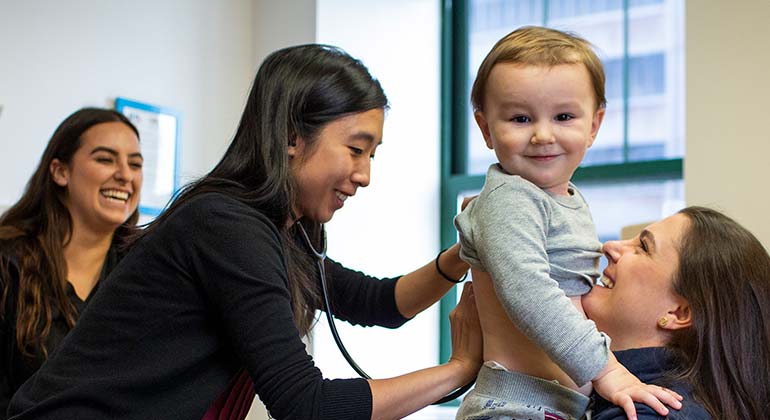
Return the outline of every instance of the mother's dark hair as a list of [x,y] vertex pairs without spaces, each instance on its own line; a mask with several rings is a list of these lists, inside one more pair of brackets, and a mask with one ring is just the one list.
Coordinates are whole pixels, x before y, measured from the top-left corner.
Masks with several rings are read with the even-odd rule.
[[[20,272],[16,306],[16,337],[19,348],[23,354],[29,354],[32,349],[39,348],[46,354],[45,342],[50,330],[53,312],[58,307],[71,329],[75,322],[76,310],[66,295],[66,267],[63,250],[72,232],[72,218],[64,203],[67,189],[54,182],[50,173],[50,166],[55,158],[67,165],[81,145],[81,136],[90,128],[101,123],[120,122],[127,126],[139,137],[138,131],[126,117],[114,110],[98,108],[83,108],[73,113],[61,122],[50,139],[35,171],[29,181],[21,198],[0,217],[0,241],[7,252],[16,256]],[[118,238],[128,232],[128,226],[136,225],[139,213],[135,210],[115,234]],[[4,312],[10,296],[10,281],[2,285],[2,297],[0,301],[0,314]],[[4,261],[0,271],[0,279],[9,279],[9,261]]]
[[730,218],[714,210],[701,207],[689,207],[678,212],[689,218],[689,225],[682,237],[679,266],[673,282],[674,291],[689,301],[692,318],[692,327],[681,331],[670,344],[685,360],[685,367],[679,374],[692,384],[696,395],[715,419],[764,419],[770,409],[770,256],[754,235]]
[[[316,282],[312,264],[294,241],[292,232],[286,228],[295,198],[295,188],[289,165],[288,145],[300,136],[306,144],[306,154],[313,152],[318,135],[325,125],[345,116],[370,110],[387,108],[387,99],[378,81],[372,77],[364,65],[338,48],[325,45],[309,44],[290,47],[273,52],[262,63],[257,73],[235,136],[221,160],[212,171],[200,179],[186,186],[170,206],[141,236],[152,230],[154,225],[161,223],[183,203],[195,196],[207,192],[215,191],[229,195],[259,210],[268,217],[283,234],[288,267],[295,321],[301,333],[307,333],[319,303]],[[317,237],[317,223],[306,224],[312,236]]]

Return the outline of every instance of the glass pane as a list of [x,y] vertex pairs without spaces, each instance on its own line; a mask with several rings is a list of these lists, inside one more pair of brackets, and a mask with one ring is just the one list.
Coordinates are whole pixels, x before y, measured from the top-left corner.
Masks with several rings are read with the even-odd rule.
[[548,26],[561,30],[573,32],[590,42],[594,47],[605,68],[605,95],[607,99],[607,106],[604,121],[595,142],[585,155],[583,165],[593,165],[624,162],[624,137],[625,127],[623,95],[623,72],[624,40],[622,0],[589,1],[585,0],[559,0],[549,2],[549,15]]
[[583,159],[582,166],[597,165],[615,163],[622,163],[624,160],[623,138],[624,128],[624,116],[622,99],[618,99],[614,101],[608,101],[604,119],[598,135],[592,147],[588,149]]
[[618,239],[622,227],[630,225],[655,221],[667,216],[684,207],[684,187],[682,179],[671,181],[649,181],[625,183],[607,183],[585,182],[576,184],[588,203],[601,241]]
[[[544,5],[542,0],[470,0],[469,43],[469,63],[467,89],[469,93],[475,79],[477,71],[484,58],[498,40],[518,27],[528,25],[542,25]],[[468,133],[467,166],[469,174],[484,174],[490,164],[495,161],[495,154],[488,149],[473,117],[471,104],[467,104]]]
[[623,5],[623,0],[551,0],[549,3],[549,13],[548,17],[550,23],[550,19],[558,19],[594,14],[606,11],[617,10],[622,9]]
[[[466,87],[469,92],[481,60],[499,38],[517,27],[528,24],[543,25],[546,21],[548,26],[577,33],[592,43],[605,67],[607,108],[603,124],[596,141],[585,157],[583,166],[684,157],[683,2],[676,0],[630,0],[628,14],[628,46],[625,41],[623,1],[619,0],[508,0],[470,0],[470,34],[469,79]],[[486,147],[468,105],[466,116],[468,120],[468,174],[483,174],[496,157]],[[624,86],[626,75],[629,86]]]
[[666,1],[634,1],[629,9],[628,82],[628,158],[631,161],[675,158],[684,156],[683,71],[683,17],[681,1],[668,0]]
[[650,4],[657,4],[664,3],[664,1],[662,0],[629,0],[629,3],[630,7],[631,7]]

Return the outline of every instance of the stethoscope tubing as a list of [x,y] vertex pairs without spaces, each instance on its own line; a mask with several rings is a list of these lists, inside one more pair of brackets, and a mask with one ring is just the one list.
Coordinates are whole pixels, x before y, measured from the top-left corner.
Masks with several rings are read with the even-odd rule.
[[[321,242],[322,248],[320,252],[316,250],[302,224],[298,220],[297,224],[308,248],[315,257],[319,273],[326,318],[334,340],[339,350],[347,362],[358,375],[365,379],[372,379],[353,359],[344,345],[339,335],[335,324],[329,299],[328,287],[326,280],[324,263],[327,253],[327,244],[324,224],[321,227]],[[475,382],[475,377],[472,381],[433,403],[430,405],[439,405],[456,399],[467,392],[472,387]]]

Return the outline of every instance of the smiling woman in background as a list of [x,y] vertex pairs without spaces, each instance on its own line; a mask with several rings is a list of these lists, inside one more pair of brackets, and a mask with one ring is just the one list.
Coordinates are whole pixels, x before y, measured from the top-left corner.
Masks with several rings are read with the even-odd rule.
[[142,182],[142,160],[137,130],[124,116],[112,110],[93,108],[84,108],[67,117],[55,131],[21,199],[0,216],[0,419],[6,418],[6,410],[12,395],[43,363],[72,328],[99,283],[119,260],[116,245],[127,231],[126,226],[135,225],[138,218],[137,208]]

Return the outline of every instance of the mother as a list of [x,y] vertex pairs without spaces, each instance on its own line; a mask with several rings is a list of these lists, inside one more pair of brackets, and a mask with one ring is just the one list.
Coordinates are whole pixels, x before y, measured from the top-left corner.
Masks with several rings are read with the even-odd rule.
[[[612,338],[612,348],[620,362],[643,381],[669,387],[686,396],[681,411],[670,411],[670,419],[764,419],[770,408],[770,257],[759,241],[752,234],[728,217],[716,211],[700,207],[688,207],[670,217],[649,226],[632,240],[607,242],[602,248],[609,262],[602,280],[608,287],[595,287],[582,301],[587,315]],[[594,420],[624,419],[623,411],[595,395]],[[639,419],[660,418],[648,407],[637,403]]]
[[[266,58],[257,74],[236,135],[221,161],[211,172],[182,191],[171,206],[147,229],[101,288],[77,326],[45,366],[18,391],[11,403],[10,413],[16,419],[202,419],[244,367],[255,390],[273,416],[280,419],[338,419],[399,418],[426,405],[471,379],[480,366],[481,336],[470,287],[466,287],[453,322],[453,356],[447,364],[393,378],[380,380],[325,380],[300,341],[312,326],[315,311],[320,308],[318,277],[311,254],[302,239],[307,228],[312,239],[357,190],[370,184],[370,161],[381,141],[386,97],[364,65],[336,48],[309,44],[278,51]],[[335,315],[354,323],[396,327],[439,299],[466,269],[456,246],[439,260],[400,278],[379,281],[331,262],[326,263]]]

